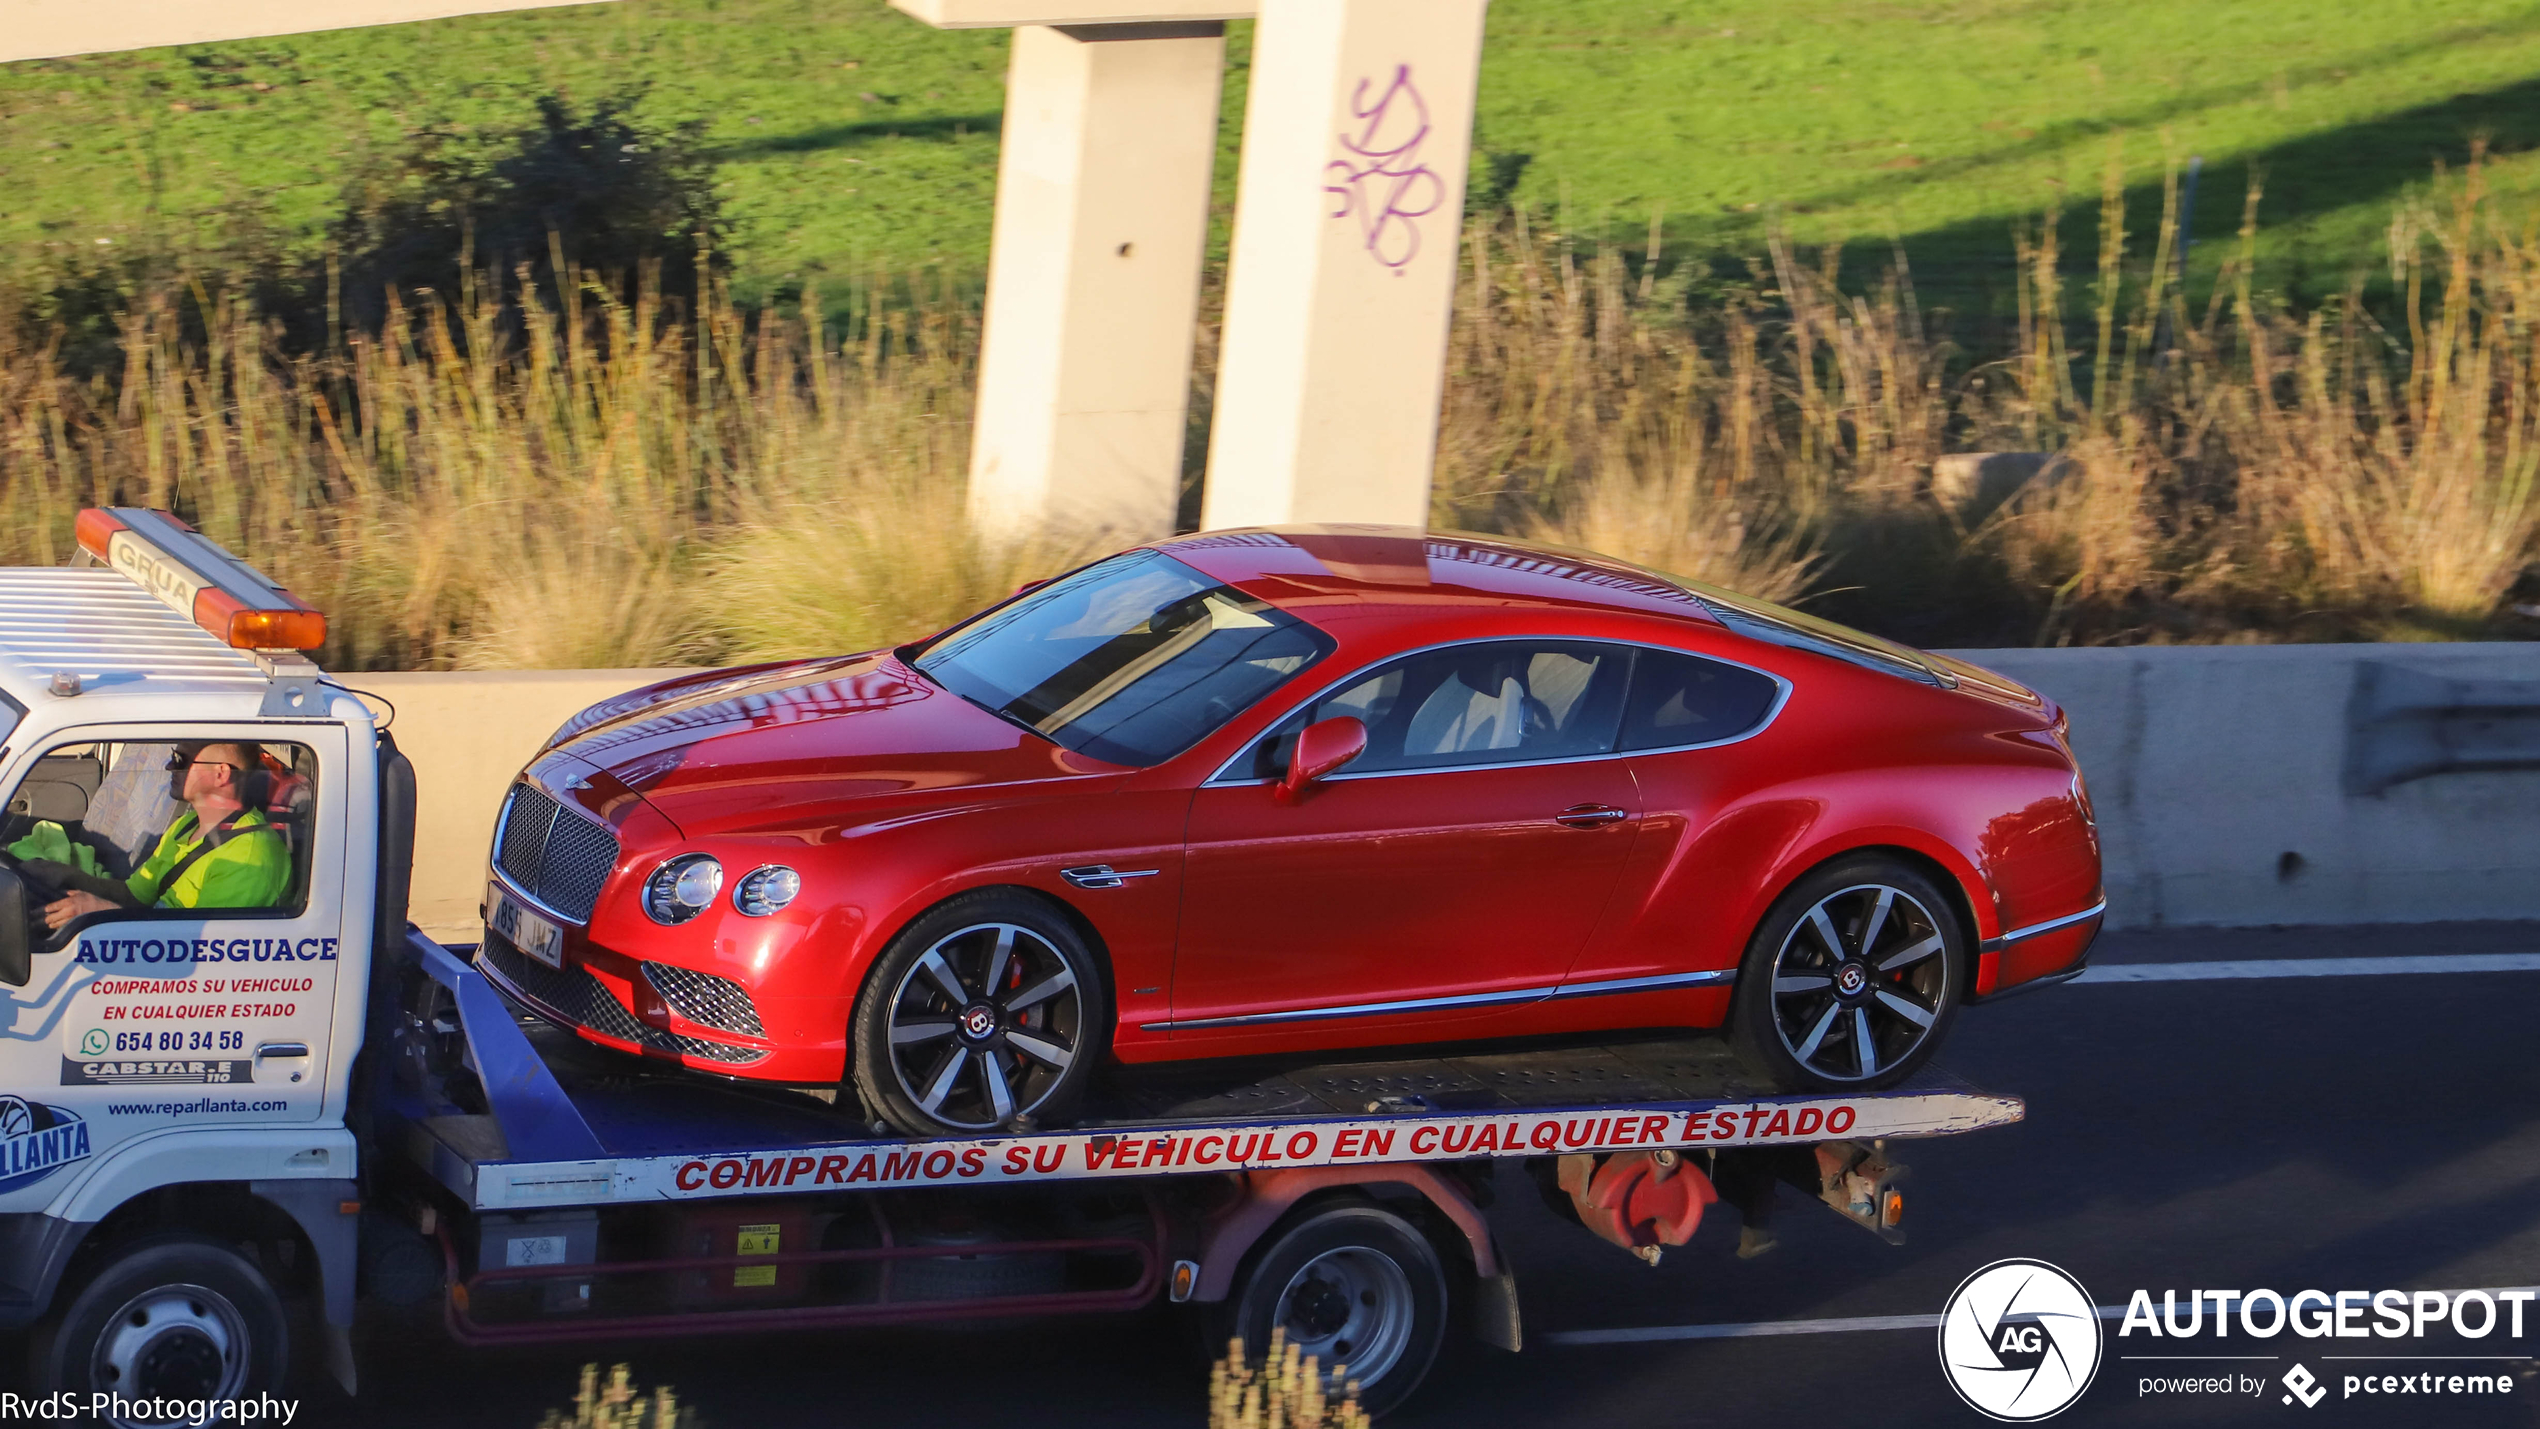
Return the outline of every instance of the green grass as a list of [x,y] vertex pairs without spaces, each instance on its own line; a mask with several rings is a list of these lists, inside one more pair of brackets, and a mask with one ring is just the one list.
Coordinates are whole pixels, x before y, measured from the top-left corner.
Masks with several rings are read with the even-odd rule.
[[[2271,282],[2317,294],[2374,265],[2393,202],[2484,134],[2502,156],[2493,179],[2513,193],[2540,192],[2540,7],[2445,0],[2334,7],[2314,0],[1981,0],[1920,4],[1827,0],[1805,8],[1757,0],[1496,0],[1483,76],[1475,174],[1484,194],[1560,211],[1575,228],[1636,233],[1661,209],[1672,246],[1753,252],[1774,212],[1804,242],[1845,238],[1878,257],[1903,238],[1929,290],[1971,302],[2008,302],[2010,223],[2067,193],[2075,198],[2067,246],[2087,255],[2102,172],[2117,152],[2140,234],[2154,222],[2164,162],[2203,155],[2199,264],[2220,259],[2252,165],[2267,173],[2264,246]],[[658,120],[704,119],[722,167],[745,295],[940,259],[975,272],[986,248],[1006,47],[1001,33],[936,33],[872,0],[626,0],[616,4],[0,67],[0,272],[117,243],[202,248],[256,225],[304,245],[332,211],[344,175],[418,126],[517,126],[545,91],[589,98],[640,83]],[[1219,222],[1230,198],[1248,26],[1234,26]]]

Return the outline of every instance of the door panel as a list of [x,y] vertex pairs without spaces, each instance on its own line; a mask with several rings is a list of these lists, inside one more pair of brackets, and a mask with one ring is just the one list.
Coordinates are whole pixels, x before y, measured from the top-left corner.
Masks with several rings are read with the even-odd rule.
[[[1556,985],[1601,912],[1633,838],[1639,801],[1621,761],[1588,762],[1335,780],[1314,788],[1298,806],[1279,806],[1267,784],[1202,788],[1192,802],[1183,915],[1171,1004],[1178,1043],[1191,1022],[1377,1002],[1497,993]],[[1554,819],[1582,804],[1622,810],[1623,819],[1573,828]],[[1416,1021],[1459,1015],[1440,1008],[1403,1014]],[[1311,1044],[1313,1021],[1298,1022],[1300,1045]]]
[[[266,743],[292,772],[267,774],[258,803],[289,831],[298,868],[282,908],[153,910],[95,918],[54,952],[36,951],[27,985],[0,990],[0,1210],[40,1204],[57,1188],[48,1171],[140,1134],[173,1126],[305,1124],[323,1112],[339,970],[344,947],[345,736],[337,726],[294,725],[287,744]],[[118,876],[131,855],[144,854],[180,806],[166,797],[165,753],[171,742],[275,735],[271,728],[127,727],[61,736],[51,750],[86,744],[103,771],[100,787],[27,814],[4,832],[22,838],[41,811],[91,849],[103,875]]]
[[1621,646],[1541,639],[1464,644],[1400,658],[1345,681],[1266,735],[1248,775],[1274,778],[1305,723],[1346,714],[1368,726],[1368,749],[1350,767],[1282,806],[1267,783],[1203,785],[1191,803],[1185,894],[1171,998],[1175,1042],[1293,1025],[1296,1046],[1327,1044],[1329,1020],[1310,1013],[1405,1001],[1472,998],[1472,1003],[1367,1014],[1415,1036],[1422,1025],[1481,1016],[1557,984],[1605,905],[1636,831],[1640,801],[1625,762],[1602,756],[1612,748],[1630,656]]

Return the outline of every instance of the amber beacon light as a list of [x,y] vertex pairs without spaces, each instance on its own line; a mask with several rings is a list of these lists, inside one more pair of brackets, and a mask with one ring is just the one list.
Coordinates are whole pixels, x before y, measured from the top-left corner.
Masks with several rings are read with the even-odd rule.
[[115,569],[232,647],[253,650],[314,650],[326,641],[326,617],[168,512],[139,508],[91,508],[78,513],[75,529],[78,545],[91,558]]

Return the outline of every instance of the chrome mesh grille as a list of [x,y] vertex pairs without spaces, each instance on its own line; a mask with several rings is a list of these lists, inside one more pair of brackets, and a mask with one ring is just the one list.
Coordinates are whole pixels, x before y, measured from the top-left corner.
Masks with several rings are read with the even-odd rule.
[[531,784],[517,783],[506,803],[496,846],[496,864],[514,884],[545,905],[575,921],[586,921],[619,852],[619,841],[610,829],[564,806]]
[[744,1064],[764,1059],[766,1051],[675,1034],[642,1023],[586,969],[553,969],[522,953],[502,937],[489,931],[479,949],[478,961],[547,1014],[616,1039],[681,1055],[731,1064]]
[[656,962],[643,962],[643,974],[671,1007],[690,1022],[754,1037],[765,1035],[752,998],[741,983],[714,974]]

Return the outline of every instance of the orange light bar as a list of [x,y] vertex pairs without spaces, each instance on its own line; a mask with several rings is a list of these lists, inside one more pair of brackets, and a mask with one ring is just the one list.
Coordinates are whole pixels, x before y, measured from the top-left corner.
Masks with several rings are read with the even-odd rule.
[[293,601],[290,608],[250,608],[224,592],[207,587],[196,595],[192,615],[197,624],[236,649],[305,650],[320,648],[325,642],[327,624],[325,614],[300,604],[285,592],[275,592],[283,599]]
[[133,508],[82,510],[76,518],[75,532],[79,547],[174,608],[234,649],[311,651],[325,644],[327,618],[168,512]]

